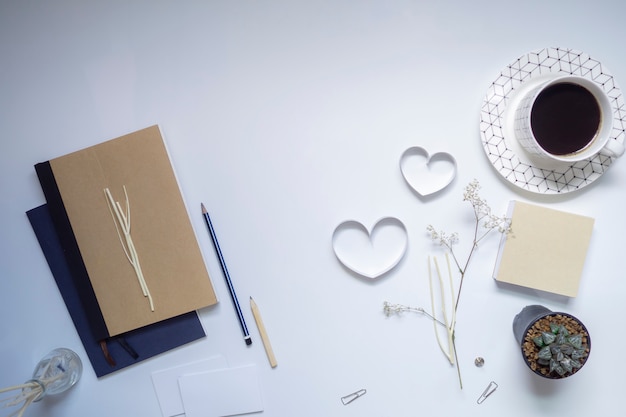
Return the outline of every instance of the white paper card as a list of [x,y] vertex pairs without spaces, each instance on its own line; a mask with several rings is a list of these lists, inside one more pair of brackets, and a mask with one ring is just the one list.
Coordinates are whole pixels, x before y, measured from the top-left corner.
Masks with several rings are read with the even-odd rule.
[[184,406],[186,417],[223,417],[263,411],[263,406],[256,365],[245,366],[183,376],[179,378],[178,382]]
[[178,380],[181,376],[191,374],[212,371],[229,367],[226,360],[222,355],[212,357],[207,359],[160,371],[154,372],[152,376],[153,385],[164,417],[171,417],[185,414],[185,412],[179,388]]

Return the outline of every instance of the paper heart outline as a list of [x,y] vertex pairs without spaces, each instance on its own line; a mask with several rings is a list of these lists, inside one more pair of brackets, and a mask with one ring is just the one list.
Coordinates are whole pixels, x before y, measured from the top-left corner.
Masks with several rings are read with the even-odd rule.
[[[360,222],[353,220],[348,220],[341,223],[336,227],[333,233],[332,240],[333,251],[340,263],[353,272],[367,278],[374,279],[379,277],[396,267],[405,255],[408,247],[408,235],[406,227],[398,218],[392,217],[384,217],[375,222],[370,231]],[[352,259],[346,259],[340,252],[337,241],[340,234],[350,229],[366,234],[368,240],[373,244],[376,237],[383,229],[389,227],[393,227],[400,231],[402,235],[402,240],[399,244],[399,249],[395,256],[386,260],[386,262],[373,269],[363,268],[363,265],[358,265],[358,260]]]
[[[415,192],[424,197],[440,191],[447,187],[453,181],[456,176],[457,168],[457,164],[455,159],[450,153],[444,152],[437,152],[431,155],[425,148],[419,146],[415,146],[407,149],[403,152],[400,158],[400,169],[403,177],[406,182]],[[414,177],[408,174],[405,169],[405,163],[409,156],[420,156],[425,158],[425,165],[429,172],[425,178],[421,178],[421,183]],[[450,164],[450,169],[448,173],[440,174],[430,172],[431,163],[437,162],[445,162]]]

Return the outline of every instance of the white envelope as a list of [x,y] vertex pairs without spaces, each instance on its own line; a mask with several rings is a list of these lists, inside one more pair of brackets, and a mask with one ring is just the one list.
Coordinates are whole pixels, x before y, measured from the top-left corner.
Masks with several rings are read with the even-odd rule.
[[244,366],[182,376],[178,380],[180,391],[184,406],[186,417],[221,417],[252,413],[263,411],[263,405],[256,365]]
[[178,379],[183,376],[189,374],[206,372],[229,367],[226,360],[223,356],[219,355],[205,360],[199,361],[160,371],[154,372],[152,376],[153,385],[162,411],[163,417],[171,417],[185,414],[185,411],[178,384]]

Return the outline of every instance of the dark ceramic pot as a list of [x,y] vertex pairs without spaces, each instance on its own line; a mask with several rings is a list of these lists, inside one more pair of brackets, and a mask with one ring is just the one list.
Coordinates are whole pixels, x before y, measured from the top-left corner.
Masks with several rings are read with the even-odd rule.
[[585,356],[579,361],[582,369],[588,359],[591,346],[591,339],[588,331],[582,322],[577,318],[567,313],[558,312],[554,312],[541,305],[531,305],[523,308],[515,317],[513,321],[513,332],[516,340],[519,346],[524,360],[529,369],[539,376],[550,379],[562,379],[570,376],[578,372],[581,368],[576,368],[571,372],[561,375],[555,372],[549,372],[549,367],[537,364],[535,356],[539,349],[534,343],[532,333],[535,331],[537,322],[551,322],[569,327],[572,334],[577,333],[582,335],[585,348]]

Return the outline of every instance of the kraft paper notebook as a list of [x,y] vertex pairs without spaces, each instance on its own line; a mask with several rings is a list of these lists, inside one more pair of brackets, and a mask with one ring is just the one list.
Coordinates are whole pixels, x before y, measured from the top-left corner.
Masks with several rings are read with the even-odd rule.
[[[191,312],[166,320],[102,341],[94,333],[90,325],[89,319],[83,307],[83,300],[77,288],[65,255],[65,251],[59,238],[47,205],[45,204],[27,212],[28,217],[56,283],[92,366],[97,377],[102,377],[162,353],[204,337],[205,333],[196,312]],[[107,351],[105,356],[102,347],[102,342],[106,343]]]
[[502,236],[501,242],[494,272],[494,278],[499,281],[571,297],[577,295],[584,264],[592,233],[594,222],[593,218],[517,201],[511,201],[507,215],[512,221],[512,233]]
[[217,300],[164,143],[157,125],[35,165],[57,231],[64,247],[95,334],[103,338],[117,335],[215,304]]

